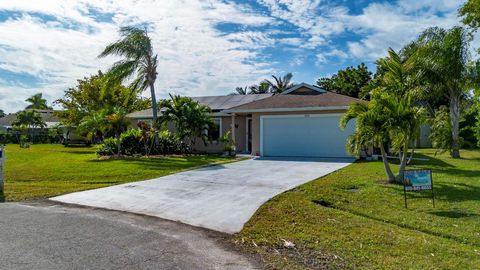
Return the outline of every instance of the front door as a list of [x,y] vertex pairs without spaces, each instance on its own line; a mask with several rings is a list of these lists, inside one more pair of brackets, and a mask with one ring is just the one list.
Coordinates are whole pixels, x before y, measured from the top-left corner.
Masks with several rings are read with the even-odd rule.
[[251,153],[252,145],[252,118],[247,118],[246,133],[246,138],[247,142],[246,143],[247,149],[247,153]]

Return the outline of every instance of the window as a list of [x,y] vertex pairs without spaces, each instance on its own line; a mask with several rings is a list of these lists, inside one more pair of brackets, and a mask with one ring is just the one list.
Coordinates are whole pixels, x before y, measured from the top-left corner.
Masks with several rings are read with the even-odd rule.
[[208,130],[207,131],[207,135],[209,140],[212,141],[218,141],[218,140],[221,136],[221,129],[222,127],[221,122],[221,118],[213,118],[214,125]]

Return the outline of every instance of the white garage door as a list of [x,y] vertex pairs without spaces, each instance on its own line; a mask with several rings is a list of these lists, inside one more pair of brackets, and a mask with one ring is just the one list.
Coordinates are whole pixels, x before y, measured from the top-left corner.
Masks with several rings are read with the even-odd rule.
[[345,148],[346,141],[349,135],[353,133],[355,124],[352,120],[344,131],[339,128],[339,121],[342,115],[340,114],[315,114],[307,115],[261,116],[261,143],[261,151],[263,156],[280,157],[350,157]]

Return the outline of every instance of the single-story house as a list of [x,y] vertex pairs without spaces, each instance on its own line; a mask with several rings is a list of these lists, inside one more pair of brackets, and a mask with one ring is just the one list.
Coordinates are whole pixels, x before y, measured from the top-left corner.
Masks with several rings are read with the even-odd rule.
[[[42,119],[46,126],[45,126],[44,130],[48,130],[48,129],[59,125],[60,123],[60,119],[54,114],[55,110],[35,110],[41,115]],[[17,113],[10,113],[0,118],[0,131],[6,132],[12,130],[12,124],[17,118]],[[37,128],[37,130],[41,130],[41,128]]]
[[[355,126],[355,122],[351,121],[344,131],[339,128],[339,120],[351,103],[361,101],[355,98],[327,91],[312,85],[301,83],[278,95],[266,94],[238,95],[195,97],[191,98],[202,104],[209,106],[212,110],[211,116],[217,124],[217,128],[209,131],[209,137],[218,138],[230,130],[235,142],[237,152],[250,154],[258,156],[279,157],[349,157],[345,147],[347,137],[353,133]],[[201,143],[195,146],[195,150],[201,152],[222,152],[224,146],[214,141],[205,146]],[[129,114],[133,122],[152,120],[152,110],[149,109]]]

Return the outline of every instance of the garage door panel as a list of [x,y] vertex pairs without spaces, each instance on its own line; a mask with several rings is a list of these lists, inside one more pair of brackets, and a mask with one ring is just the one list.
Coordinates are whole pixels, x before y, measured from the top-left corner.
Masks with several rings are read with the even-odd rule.
[[288,116],[262,117],[262,155],[267,156],[331,157],[350,157],[345,149],[345,143],[349,135],[353,133],[354,123],[350,123],[343,132],[338,126],[341,115],[301,115],[299,116]]

